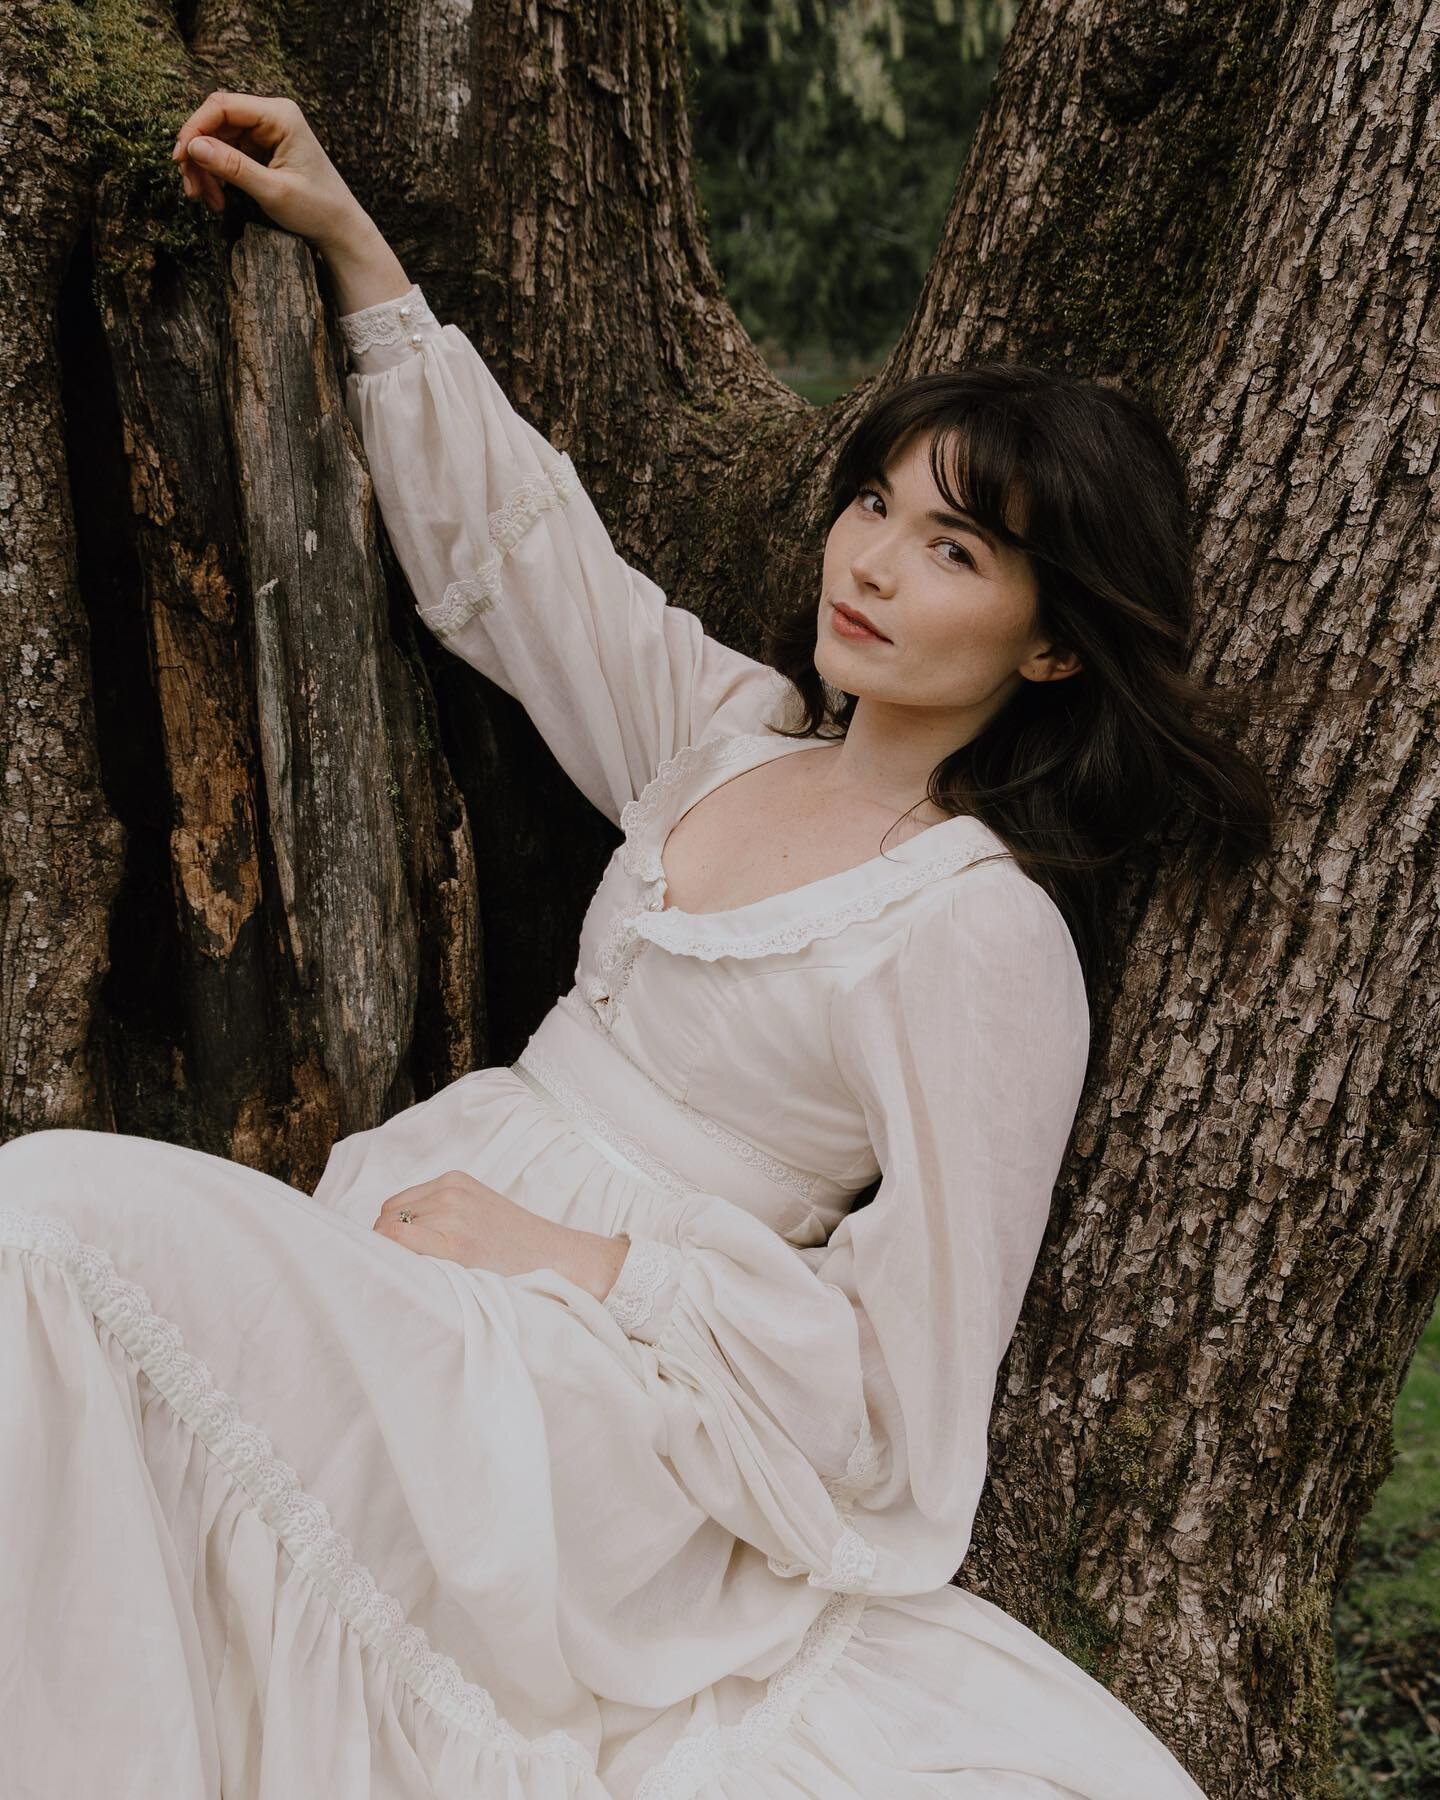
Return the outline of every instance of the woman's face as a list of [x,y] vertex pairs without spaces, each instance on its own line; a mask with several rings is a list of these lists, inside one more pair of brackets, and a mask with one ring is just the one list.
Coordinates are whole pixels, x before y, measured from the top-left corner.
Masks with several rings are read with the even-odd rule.
[[[1023,679],[1051,679],[1079,668],[1074,656],[1046,655],[1050,644],[1033,630],[1037,588],[1030,559],[952,512],[929,471],[930,434],[917,434],[872,486],[862,488],[832,527],[826,539],[815,658],[818,673],[835,688],[871,701],[953,711],[964,742],[1004,705]],[[837,627],[837,606],[858,610],[889,642],[844,635]]]

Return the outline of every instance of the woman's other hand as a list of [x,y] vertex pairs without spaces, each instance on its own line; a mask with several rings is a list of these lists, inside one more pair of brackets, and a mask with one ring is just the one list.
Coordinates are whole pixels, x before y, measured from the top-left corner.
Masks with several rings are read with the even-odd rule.
[[452,1170],[398,1192],[385,1201],[372,1229],[408,1250],[509,1276],[544,1268],[554,1269],[601,1300],[608,1294],[628,1250],[628,1240],[574,1229],[542,1218],[465,1172]]
[[224,187],[230,183],[252,196],[275,224],[307,239],[320,248],[350,241],[374,225],[332,164],[294,100],[216,90],[182,124],[171,156],[178,161],[187,196],[203,199],[217,213],[224,208]]

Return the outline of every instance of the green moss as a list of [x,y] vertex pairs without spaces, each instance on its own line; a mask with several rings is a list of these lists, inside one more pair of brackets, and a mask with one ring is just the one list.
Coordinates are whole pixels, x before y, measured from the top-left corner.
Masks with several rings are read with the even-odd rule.
[[[1095,1447],[1082,1475],[1076,1504],[1070,1515],[1067,1539],[1050,1585],[1050,1609],[1058,1636],[1051,1641],[1096,1679],[1105,1681],[1108,1664],[1121,1639],[1121,1630],[1078,1575],[1083,1523],[1088,1511],[1088,1495],[1099,1491],[1110,1504],[1117,1494],[1125,1497],[1127,1510],[1156,1522],[1171,1519],[1186,1485],[1192,1448],[1163,1460],[1155,1454],[1155,1439],[1167,1416],[1167,1408],[1156,1400],[1139,1404],[1123,1403],[1098,1427]],[[1159,1591],[1154,1600],[1160,1612],[1179,1604],[1174,1591]]]
[[[22,44],[21,61],[43,98],[41,103],[61,117],[72,142],[80,146],[98,183],[103,183],[108,211],[118,228],[107,233],[106,249],[113,262],[116,244],[125,243],[127,261],[143,266],[160,247],[180,261],[193,262],[213,253],[219,239],[210,213],[197,202],[187,199],[171,151],[180,125],[205,95],[182,40],[156,16],[131,0],[52,0],[35,14]],[[273,13],[260,15],[261,42],[247,60],[247,77],[271,92],[287,93]]]
[[1284,1704],[1300,1744],[1299,1765],[1288,1778],[1297,1800],[1328,1800],[1336,1791],[1331,1773],[1334,1752],[1335,1688],[1331,1617],[1331,1592],[1327,1570],[1314,1577],[1299,1572],[1311,1568],[1321,1536],[1312,1520],[1296,1520],[1287,1528],[1287,1567],[1293,1573],[1285,1597],[1256,1629],[1253,1640],[1256,1662],[1266,1677],[1282,1685],[1290,1697]]
[[1050,1591],[1050,1609],[1054,1623],[1054,1645],[1095,1679],[1103,1679],[1103,1671],[1120,1640],[1120,1633],[1101,1603],[1097,1602],[1089,1589],[1080,1582],[1075,1571],[1081,1548],[1080,1508],[1070,1515],[1067,1537]]
[[1094,1486],[1106,1492],[1122,1491],[1151,1517],[1169,1516],[1176,1490],[1176,1472],[1171,1468],[1163,1477],[1152,1468],[1151,1447],[1156,1433],[1166,1416],[1166,1408],[1154,1401],[1139,1405],[1123,1404],[1099,1426],[1095,1450],[1085,1470],[1084,1486]]

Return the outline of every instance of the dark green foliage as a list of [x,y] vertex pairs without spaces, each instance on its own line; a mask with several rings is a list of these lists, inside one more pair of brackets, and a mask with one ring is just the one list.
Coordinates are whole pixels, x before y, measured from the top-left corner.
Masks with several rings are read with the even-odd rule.
[[[1009,18],[1008,7],[947,6],[934,0],[900,0],[873,7],[874,21],[858,66],[852,6],[784,6],[773,0],[732,0],[719,33],[713,1],[690,0],[690,31],[695,71],[691,108],[701,190],[710,219],[710,248],[731,300],[751,336],[771,355],[872,358],[890,349],[918,296],[985,98]],[[892,25],[899,19],[902,54],[895,58]]]

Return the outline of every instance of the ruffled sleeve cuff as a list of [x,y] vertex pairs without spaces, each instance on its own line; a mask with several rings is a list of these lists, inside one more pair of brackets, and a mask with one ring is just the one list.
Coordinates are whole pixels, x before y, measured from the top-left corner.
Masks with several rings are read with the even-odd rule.
[[683,1263],[682,1251],[670,1244],[642,1236],[629,1239],[629,1249],[604,1303],[606,1309],[629,1336],[653,1344],[662,1334],[679,1287]]
[[442,327],[415,283],[406,294],[338,317],[337,322],[357,375],[371,375],[396,366],[419,353],[426,340],[440,336]]

